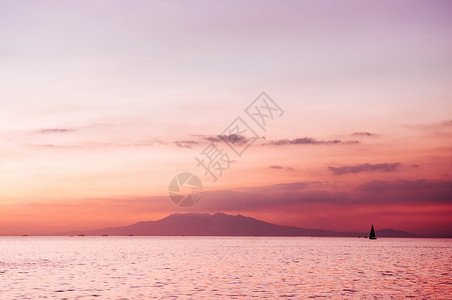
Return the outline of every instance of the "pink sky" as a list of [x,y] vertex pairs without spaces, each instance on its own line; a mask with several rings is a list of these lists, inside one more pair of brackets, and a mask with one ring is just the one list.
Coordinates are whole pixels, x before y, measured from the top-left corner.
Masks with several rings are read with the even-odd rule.
[[[452,7],[448,1],[344,1],[239,1],[172,1],[36,1],[32,2],[0,1],[0,226],[0,234],[28,234],[121,225],[146,220],[154,220],[176,212],[218,212],[238,213],[285,225],[348,231],[366,231],[372,222],[379,229],[388,227],[429,235],[452,234],[452,55]],[[284,111],[284,115],[274,120],[255,142],[215,184],[196,165],[195,157],[208,145],[208,139],[217,137],[264,90]],[[195,207],[181,209],[170,202],[167,191],[170,178],[183,171],[199,174],[205,188],[205,195]]]

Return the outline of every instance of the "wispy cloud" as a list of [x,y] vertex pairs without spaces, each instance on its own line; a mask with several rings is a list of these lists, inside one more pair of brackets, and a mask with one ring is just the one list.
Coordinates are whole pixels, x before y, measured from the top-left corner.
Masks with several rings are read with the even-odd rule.
[[376,134],[368,132],[355,132],[351,135],[354,136],[362,136],[367,137],[376,136]]
[[163,145],[167,143],[163,141],[158,139],[151,140],[141,140],[126,142],[95,142],[87,141],[76,144],[58,144],[54,143],[40,144],[29,144],[28,146],[33,148],[38,147],[36,148],[59,149],[78,149],[82,150],[91,149],[127,148],[151,147],[157,144],[161,144]]
[[270,168],[275,169],[283,169],[283,167],[281,166],[273,165],[271,166],[270,167]]
[[236,134],[232,134],[228,135],[214,135],[210,136],[198,135],[194,135],[200,137],[204,140],[212,142],[222,142],[222,141],[230,143],[242,144],[246,143],[250,140],[249,139],[242,135]]
[[336,175],[340,175],[353,173],[368,172],[378,171],[391,172],[396,170],[401,164],[402,163],[389,163],[373,164],[367,163],[365,164],[350,166],[335,167],[329,166],[328,168]]
[[64,145],[46,144],[30,144],[29,147],[35,148],[39,148],[56,149],[73,149],[78,148],[77,146],[73,145]]
[[37,131],[37,133],[42,134],[60,133],[68,133],[77,131],[75,129],[67,128],[45,128],[47,129],[42,129]]
[[[240,145],[249,142],[249,138],[239,134],[221,135],[206,135],[197,134],[193,135],[194,139],[180,140],[172,142],[177,146],[183,148],[192,148],[192,146],[197,144],[201,144],[205,142],[212,142],[217,143],[226,142],[232,144],[238,144]],[[261,137],[262,145],[272,145],[276,146],[293,145],[327,145],[350,144],[359,144],[361,141],[353,140],[346,140],[346,141],[337,139],[331,140],[320,140],[310,137],[306,137],[290,139],[272,140],[265,142],[264,143],[265,137]]]
[[177,147],[184,148],[190,148],[190,149],[195,145],[200,143],[198,141],[190,140],[183,140],[179,141],[175,141],[174,144],[176,144]]
[[436,131],[434,132],[440,131],[444,131],[442,130],[449,131],[452,127],[452,120],[445,120],[447,121],[435,122],[428,123],[408,124],[404,125],[405,128],[427,131]]
[[249,139],[242,135],[237,134],[223,135],[204,135],[196,134],[192,136],[196,138],[194,139],[178,140],[173,142],[177,147],[184,148],[191,148],[196,145],[211,142],[217,143],[226,142],[232,144],[243,144],[248,143]]
[[270,166],[269,167],[269,168],[279,170],[289,170],[291,171],[296,170],[294,168],[290,167],[285,167],[277,165],[272,165]]
[[319,140],[312,138],[308,137],[304,137],[302,138],[288,139],[276,140],[268,141],[270,142],[263,144],[266,145],[273,145],[277,146],[288,145],[327,145],[348,144],[357,144],[361,142],[357,141],[345,141],[336,139],[334,140]]

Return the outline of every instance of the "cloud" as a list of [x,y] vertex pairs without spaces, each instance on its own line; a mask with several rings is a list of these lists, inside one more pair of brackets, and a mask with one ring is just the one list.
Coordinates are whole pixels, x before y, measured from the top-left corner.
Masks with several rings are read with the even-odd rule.
[[402,163],[389,163],[373,164],[365,163],[367,164],[363,164],[354,166],[350,166],[334,167],[330,166],[328,167],[335,175],[339,175],[355,173],[366,172],[380,171],[389,172],[395,171],[401,164]]
[[439,207],[448,206],[452,209],[452,181],[406,180],[397,180],[395,181],[370,181],[354,187],[341,188],[327,182],[296,182],[234,190],[206,191],[201,200],[194,209],[199,209],[203,211],[235,211],[239,212],[256,211],[275,211],[280,210],[284,211],[301,212],[308,207],[315,209],[316,213],[323,216],[326,208],[346,212],[349,208],[370,207],[389,207],[398,206],[407,210],[411,209],[422,211],[422,206],[435,206]]
[[158,139],[154,139],[152,140],[140,140],[120,143],[106,142],[92,142],[88,141],[84,142],[81,142],[77,144],[30,144],[27,146],[34,148],[34,147],[52,149],[80,149],[84,150],[89,149],[117,148],[131,148],[148,147],[152,147],[156,144],[167,144],[163,141]]
[[270,142],[263,144],[266,145],[274,145],[278,146],[287,145],[316,145],[320,144],[325,145],[346,144],[357,144],[361,142],[357,141],[353,141],[331,140],[317,140],[313,138],[307,137],[302,137],[304,138],[287,139],[268,141]]
[[207,141],[214,142],[219,142],[223,141],[228,143],[237,144],[243,144],[248,142],[250,140],[249,139],[242,135],[236,134],[231,134],[229,135],[223,135],[207,136],[203,136],[203,139]]
[[[244,136],[239,134],[221,135],[204,135],[197,134],[192,135],[198,139],[190,140],[178,141],[174,142],[177,146],[185,148],[191,148],[190,146],[195,144],[199,144],[203,142],[212,142],[216,143],[225,142],[232,144],[239,144],[239,145],[248,143],[250,139]],[[313,138],[308,137],[288,139],[275,140],[271,140],[261,145],[272,145],[276,146],[291,145],[325,145],[348,144],[359,144],[361,141],[345,141],[336,139],[334,140],[318,140]],[[266,138],[262,136],[261,140],[266,140]]]
[[286,170],[290,170],[292,171],[296,169],[289,167],[285,167],[277,165],[272,165],[270,166],[269,167],[269,168],[274,169],[280,170],[284,169]]
[[218,143],[225,142],[232,144],[239,144],[239,145],[247,143],[249,139],[242,135],[237,134],[223,135],[201,135],[197,134],[193,135],[197,139],[187,140],[181,140],[172,142],[178,147],[185,148],[191,148],[195,145],[210,142]]
[[407,124],[403,126],[410,129],[411,129],[427,131],[434,131],[436,134],[438,131],[444,133],[444,131],[447,132],[452,128],[452,120],[447,120],[445,121],[429,123],[413,124]]
[[80,147],[73,145],[64,145],[46,144],[30,144],[29,147],[36,148],[56,149],[75,149]]
[[59,133],[68,133],[76,131],[74,130],[76,129],[64,128],[45,128],[47,129],[42,129],[37,132],[41,134]]
[[192,146],[197,144],[199,143],[198,141],[190,140],[184,140],[180,141],[175,141],[176,146],[183,148],[192,148]]
[[[431,181],[423,179],[418,180],[408,180],[386,181],[374,180],[361,185],[357,187],[357,190],[375,194],[378,193],[382,194],[403,193],[410,195],[408,198],[414,199],[423,198],[426,200],[433,202],[445,202],[452,203],[452,182],[448,181]],[[437,196],[430,199],[424,195],[435,192]]]
[[377,135],[369,132],[356,132],[351,135],[353,136],[366,136],[368,137],[373,136]]

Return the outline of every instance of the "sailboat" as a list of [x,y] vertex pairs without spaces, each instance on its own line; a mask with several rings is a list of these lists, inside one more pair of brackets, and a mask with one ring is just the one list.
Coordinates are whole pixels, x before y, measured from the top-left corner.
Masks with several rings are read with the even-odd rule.
[[375,233],[373,225],[373,223],[371,229],[369,236],[369,239],[377,239]]

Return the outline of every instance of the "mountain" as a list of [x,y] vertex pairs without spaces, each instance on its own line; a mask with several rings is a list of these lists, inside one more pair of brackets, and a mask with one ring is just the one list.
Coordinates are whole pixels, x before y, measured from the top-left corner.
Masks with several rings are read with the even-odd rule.
[[[126,226],[118,227],[113,227],[83,232],[72,232],[58,235],[102,235],[125,236],[129,235],[144,236],[301,236],[334,237],[351,237],[366,236],[362,233],[346,232],[341,232],[276,225],[256,219],[239,215],[229,215],[222,213],[210,214],[189,213],[185,214],[174,214],[157,221],[151,221],[141,222]],[[413,237],[410,233],[388,229],[377,231],[377,237],[389,236],[406,237]]]

